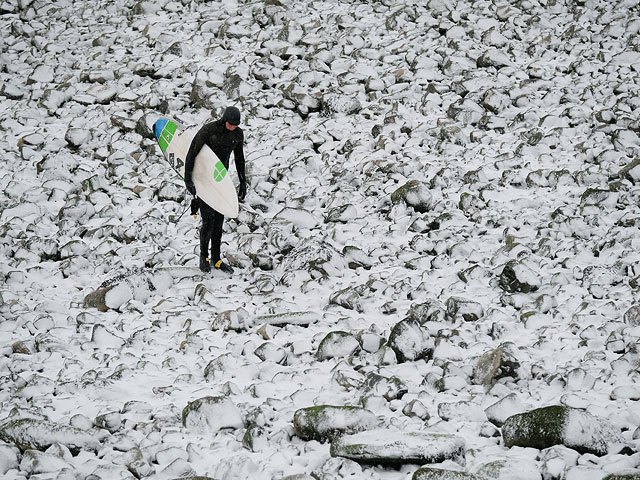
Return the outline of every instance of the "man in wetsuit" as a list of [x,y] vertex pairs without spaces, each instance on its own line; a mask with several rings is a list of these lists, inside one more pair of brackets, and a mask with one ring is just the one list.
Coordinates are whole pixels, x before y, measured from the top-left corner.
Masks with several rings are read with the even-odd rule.
[[[231,152],[233,153],[239,181],[238,200],[242,202],[246,194],[245,160],[243,150],[244,133],[239,126],[241,117],[240,112],[236,107],[231,106],[226,108],[221,119],[204,125],[194,137],[185,161],[185,186],[190,193],[195,195],[196,191],[193,183],[192,176],[195,159],[203,146],[208,145],[228,170]],[[203,222],[200,234],[200,257],[199,266],[201,271],[210,272],[212,267],[232,274],[234,270],[220,259],[220,248],[223,228],[224,216],[196,197],[196,208],[192,208],[192,213],[199,208],[202,214]],[[211,254],[209,257],[209,247],[211,243]]]

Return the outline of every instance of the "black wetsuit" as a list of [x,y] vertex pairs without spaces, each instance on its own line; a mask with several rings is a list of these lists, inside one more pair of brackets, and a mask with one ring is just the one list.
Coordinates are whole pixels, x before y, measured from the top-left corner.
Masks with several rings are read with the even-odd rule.
[[[195,158],[205,144],[209,146],[228,170],[231,152],[233,153],[238,177],[240,182],[242,193],[246,187],[245,162],[243,147],[244,135],[242,129],[238,127],[232,131],[226,129],[224,120],[217,120],[203,126],[194,137],[185,161],[185,183],[192,183],[192,175]],[[208,257],[209,246],[211,242],[211,255],[210,260],[213,265],[220,259],[220,247],[223,228],[224,216],[198,198],[203,221],[200,236],[200,258]]]

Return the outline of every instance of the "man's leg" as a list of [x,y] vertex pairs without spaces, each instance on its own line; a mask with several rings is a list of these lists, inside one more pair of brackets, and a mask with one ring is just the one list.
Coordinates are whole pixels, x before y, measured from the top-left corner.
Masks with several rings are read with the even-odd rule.
[[215,264],[220,258],[221,241],[223,229],[224,220],[224,216],[218,212],[214,210],[212,231],[211,246],[211,262]]
[[211,270],[209,254],[209,247],[211,243],[215,227],[215,212],[202,201],[200,207],[203,222],[200,233],[200,269],[204,272],[208,272]]
[[224,216],[216,211],[214,214],[214,221],[213,233],[211,243],[212,254],[211,257],[211,262],[212,266],[228,273],[233,273],[233,269],[227,264],[223,262],[220,257],[220,251],[224,220]]

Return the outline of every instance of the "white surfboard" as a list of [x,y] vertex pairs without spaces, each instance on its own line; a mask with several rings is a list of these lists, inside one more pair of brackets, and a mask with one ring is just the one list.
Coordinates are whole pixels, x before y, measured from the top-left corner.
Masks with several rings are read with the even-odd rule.
[[[192,174],[192,179],[196,189],[196,195],[211,207],[226,217],[237,218],[239,209],[236,190],[227,170],[217,156],[208,146],[204,146],[196,157]],[[167,118],[159,118],[154,126],[154,134],[166,160],[182,178],[184,178],[186,157],[192,141],[199,128],[186,128],[174,121]]]

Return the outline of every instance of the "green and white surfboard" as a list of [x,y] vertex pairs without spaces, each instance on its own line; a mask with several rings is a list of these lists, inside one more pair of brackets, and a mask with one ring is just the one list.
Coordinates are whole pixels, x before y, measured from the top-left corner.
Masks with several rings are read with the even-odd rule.
[[[211,149],[206,144],[196,157],[192,176],[197,196],[214,209],[225,216],[234,218],[238,216],[239,206],[235,187],[226,168]],[[198,130],[197,128],[185,128],[179,124],[167,118],[160,118],[155,124],[155,136],[166,160],[182,178],[184,178],[185,166],[184,162],[193,139]]]

